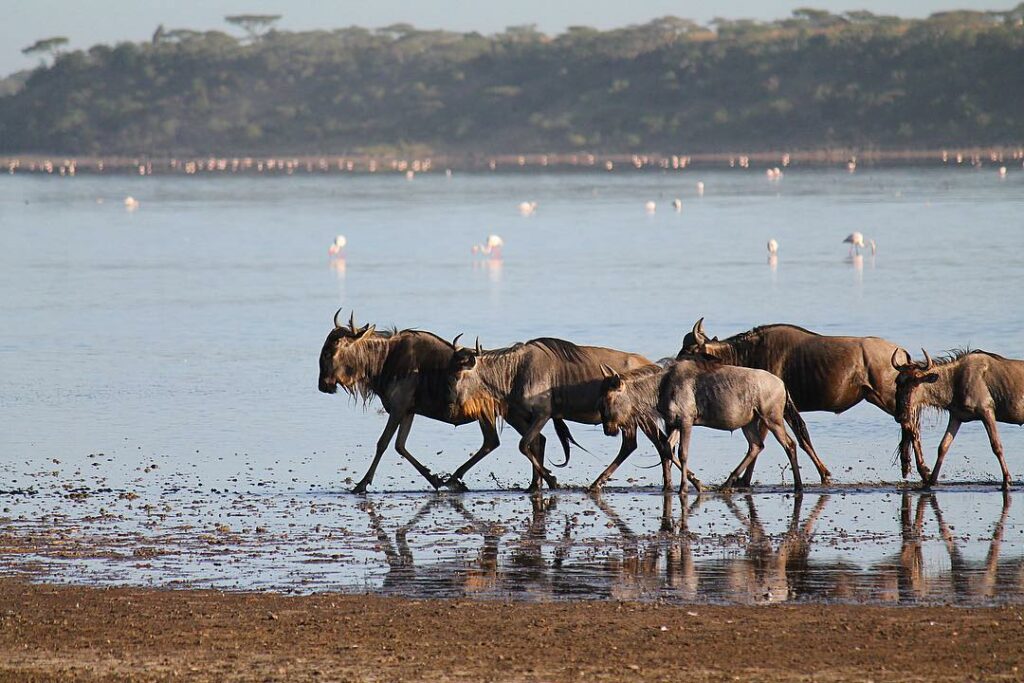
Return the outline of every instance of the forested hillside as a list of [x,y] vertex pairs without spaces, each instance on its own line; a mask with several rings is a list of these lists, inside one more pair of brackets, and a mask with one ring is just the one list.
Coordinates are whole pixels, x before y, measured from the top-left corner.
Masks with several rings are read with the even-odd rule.
[[607,32],[578,26],[552,37],[528,27],[513,27],[497,35],[418,30],[408,25],[296,33],[273,30],[239,39],[226,33],[160,29],[147,44],[98,45],[86,51],[64,52],[0,98],[0,152],[179,154],[342,153],[419,149],[450,153],[679,150],[708,151],[785,149],[831,146],[906,148],[947,145],[1020,143],[1024,138],[1024,4],[1008,12],[951,12],[916,21],[857,12],[840,15],[801,9],[790,19],[767,23],[719,20],[707,26],[672,17]]

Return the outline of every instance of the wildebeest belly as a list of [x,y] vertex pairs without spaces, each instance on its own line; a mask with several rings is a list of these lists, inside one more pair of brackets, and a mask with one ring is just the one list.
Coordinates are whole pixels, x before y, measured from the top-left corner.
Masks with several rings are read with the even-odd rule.
[[825,411],[837,413],[845,411],[863,400],[866,380],[860,358],[848,353],[793,352],[786,361],[781,376],[794,403],[799,411]]

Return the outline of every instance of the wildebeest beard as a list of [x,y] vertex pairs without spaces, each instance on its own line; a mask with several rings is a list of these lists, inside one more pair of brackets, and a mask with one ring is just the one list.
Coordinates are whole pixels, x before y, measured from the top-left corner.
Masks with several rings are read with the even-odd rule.
[[630,426],[643,428],[656,429],[660,418],[657,408],[661,381],[665,373],[665,369],[657,365],[652,365],[635,369],[619,376],[621,387],[620,391],[624,393],[626,397],[619,403],[628,406],[626,414],[618,416],[617,424],[623,427]]
[[340,354],[340,361],[355,370],[354,376],[348,383],[339,383],[347,393],[366,404],[378,395],[376,387],[385,385],[388,378],[384,378],[384,369],[393,333],[389,332],[378,332],[372,337],[361,339],[349,344]]

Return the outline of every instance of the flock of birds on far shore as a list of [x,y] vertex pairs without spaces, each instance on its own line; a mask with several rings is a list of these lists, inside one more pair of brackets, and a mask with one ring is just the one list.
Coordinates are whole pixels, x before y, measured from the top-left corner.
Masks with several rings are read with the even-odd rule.
[[[504,241],[500,235],[489,234],[483,244],[476,244],[471,247],[471,253],[475,256],[485,257],[491,260],[501,260]],[[861,256],[863,251],[869,250],[873,257],[877,252],[877,244],[874,239],[866,238],[860,231],[853,231],[842,242],[850,244],[849,255],[851,259]],[[332,260],[341,261],[345,259],[345,248],[348,241],[346,236],[339,233],[328,248],[328,253]],[[538,201],[523,201],[518,206],[519,213],[525,217],[534,215],[538,207]],[[779,249],[779,242],[773,238],[767,241],[768,260],[770,264],[775,265]],[[650,215],[656,213],[657,205],[655,201],[649,200],[644,205],[645,212]],[[677,197],[672,200],[671,205],[677,213],[681,212],[683,207],[682,199]],[[775,168],[767,171],[769,179],[779,179],[782,174],[781,169]],[[696,188],[698,196],[703,196],[705,189],[704,181],[697,181]],[[138,202],[129,196],[124,203],[131,209],[137,208]],[[129,200],[133,203],[130,207]]]

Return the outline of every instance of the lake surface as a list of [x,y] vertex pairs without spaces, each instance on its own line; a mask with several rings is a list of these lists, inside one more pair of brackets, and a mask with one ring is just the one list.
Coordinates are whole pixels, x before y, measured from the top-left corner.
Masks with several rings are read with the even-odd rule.
[[[684,333],[703,315],[708,332],[722,337],[768,322],[793,322],[824,333],[884,336],[919,353],[968,346],[1024,358],[1024,322],[1018,297],[1024,282],[1024,171],[1013,167],[1005,179],[983,169],[789,170],[776,182],[759,170],[527,175],[507,174],[331,177],[241,178],[3,176],[0,181],[0,486],[9,520],[62,512],[69,491],[135,492],[154,505],[171,490],[228,491],[230,496],[323,496],[317,503],[341,505],[344,488],[366,468],[383,421],[377,408],[316,392],[318,354],[336,308],[355,309],[356,321],[428,329],[450,339],[461,332],[491,348],[543,335],[637,351],[653,359],[675,354]],[[840,485],[894,483],[900,476],[892,457],[899,431],[891,418],[866,404],[841,415],[805,414],[816,447]],[[943,468],[943,481],[973,483],[968,490],[941,500],[946,519],[958,529],[982,496],[999,510],[998,467],[980,424],[964,426]],[[409,449],[436,472],[452,472],[480,443],[476,427],[454,428],[419,418],[413,428]],[[720,483],[746,450],[742,435],[696,430],[689,463],[705,482]],[[530,474],[508,428],[501,447],[465,478],[471,489],[494,491],[525,486]],[[611,460],[617,445],[594,426],[570,425],[583,447],[558,478],[568,485],[586,485]],[[423,491],[425,482],[392,451],[384,457],[373,491]],[[661,474],[652,447],[643,445],[612,482],[628,487],[657,484]],[[790,482],[781,448],[771,442],[759,460],[756,478],[766,487]],[[1024,434],[1014,425],[1001,425],[1008,464],[1018,483],[1024,475]],[[855,229],[878,242],[878,254],[851,261],[842,239]],[[494,232],[506,241],[502,262],[477,259],[469,250]],[[945,419],[926,416],[924,439],[931,460]],[[330,261],[326,248],[339,232],[349,238],[345,263]],[[781,244],[775,268],[765,258],[769,237]],[[1008,523],[1020,525],[1024,506],[1009,506]],[[539,202],[534,216],[519,215],[520,201]],[[1022,554],[1020,537],[1007,538],[1010,556]],[[806,483],[817,481],[810,463],[801,455]],[[129,194],[141,202],[135,212],[124,209]],[[884,505],[890,523],[899,502]]]

